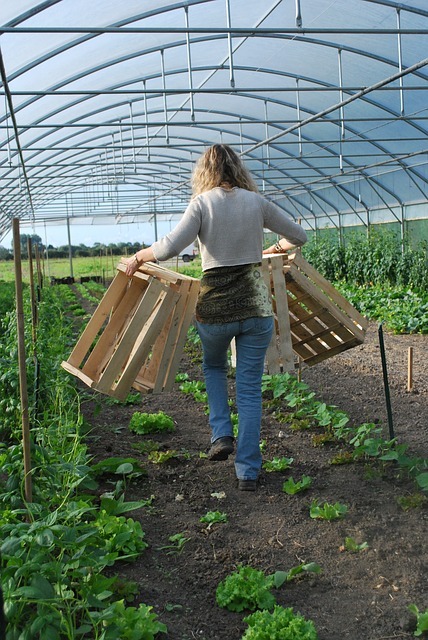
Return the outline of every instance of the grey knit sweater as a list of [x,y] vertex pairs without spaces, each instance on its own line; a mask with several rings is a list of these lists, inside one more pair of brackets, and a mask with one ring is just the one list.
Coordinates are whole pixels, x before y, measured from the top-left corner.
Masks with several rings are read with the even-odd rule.
[[263,240],[263,232],[265,228],[284,237],[295,246],[302,246],[308,240],[304,229],[294,222],[275,205],[257,193],[236,187],[230,190],[217,187],[192,199],[177,226],[168,234],[153,244],[152,248],[156,259],[162,261],[177,255],[197,238],[199,239],[202,267],[203,271],[217,267],[258,263],[262,260]]

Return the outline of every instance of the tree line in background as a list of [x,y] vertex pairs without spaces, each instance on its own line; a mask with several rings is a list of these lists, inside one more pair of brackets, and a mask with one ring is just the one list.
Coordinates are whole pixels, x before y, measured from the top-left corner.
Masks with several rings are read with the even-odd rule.
[[[72,245],[71,250],[73,257],[93,257],[106,254],[118,256],[125,255],[131,255],[146,245],[137,242],[133,243],[129,242],[111,243],[107,244],[96,242],[93,246],[89,247],[84,244]],[[28,239],[30,239],[33,247],[37,246],[40,253],[48,254],[50,258],[67,258],[69,255],[69,246],[65,245],[57,247],[43,244],[42,239],[36,234],[22,234],[20,237],[21,255],[24,259],[28,257],[27,247]],[[10,250],[0,245],[0,260],[13,260],[13,245]]]

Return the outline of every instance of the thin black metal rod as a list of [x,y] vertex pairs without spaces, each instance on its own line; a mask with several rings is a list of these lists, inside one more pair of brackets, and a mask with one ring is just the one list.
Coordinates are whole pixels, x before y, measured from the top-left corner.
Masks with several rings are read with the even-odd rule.
[[385,349],[384,343],[382,322],[381,324],[380,322],[378,330],[380,349],[381,354],[383,377],[385,396],[387,411],[389,431],[389,435],[391,440],[395,437],[394,432],[391,403],[389,387],[387,368]]

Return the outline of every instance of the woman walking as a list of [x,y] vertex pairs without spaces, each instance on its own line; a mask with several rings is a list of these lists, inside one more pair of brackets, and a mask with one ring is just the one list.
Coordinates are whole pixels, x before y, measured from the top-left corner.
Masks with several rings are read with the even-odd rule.
[[262,276],[261,266],[264,228],[283,237],[269,251],[283,252],[306,243],[306,233],[274,204],[260,195],[253,179],[238,155],[227,145],[215,144],[202,155],[195,168],[192,182],[193,196],[181,220],[172,231],[149,247],[139,251],[128,261],[126,273],[130,277],[143,262],[168,259],[177,255],[197,238],[199,242],[203,274],[196,309],[196,322],[203,349],[203,370],[208,398],[211,433],[211,447],[208,454],[209,460],[226,460],[234,451],[235,445],[228,401],[228,350],[231,340],[235,338],[237,363],[236,368],[236,398],[239,425],[236,446],[235,468],[239,490],[255,491],[261,467],[260,436],[262,404],[261,385],[265,356],[273,332],[273,314],[268,291]]

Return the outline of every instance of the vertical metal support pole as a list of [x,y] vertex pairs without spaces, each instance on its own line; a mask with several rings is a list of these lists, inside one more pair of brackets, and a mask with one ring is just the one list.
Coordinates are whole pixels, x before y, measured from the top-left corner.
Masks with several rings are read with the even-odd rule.
[[[231,87],[235,87],[234,71],[233,64],[233,57],[232,38],[229,30],[228,35],[228,52],[230,71],[230,83]],[[230,1],[231,0],[226,0],[227,27],[230,30],[231,28]]]
[[[341,122],[340,126],[339,147],[339,168],[340,172],[343,172],[343,157],[342,142],[345,136],[344,117],[344,109],[342,105],[340,108],[340,118]],[[342,53],[340,49],[338,51],[338,60],[339,82],[339,102],[343,102],[343,82],[342,59]]]
[[[299,84],[299,80],[300,79],[296,78],[296,104],[297,118],[297,122],[300,123],[300,101]],[[298,130],[298,136],[299,146],[298,144],[299,152],[299,156],[302,157],[302,142],[301,127],[299,127]]]
[[[398,35],[397,33],[398,59],[399,71],[401,74],[403,70],[402,57],[402,46],[400,30],[401,28],[401,21],[400,10],[401,9],[397,8],[397,23]],[[405,109],[404,102],[403,79],[402,75],[399,77],[400,95],[400,111],[401,115],[404,115]]]
[[121,148],[121,156],[122,168],[122,172],[123,178],[125,175],[125,166],[124,149],[123,132],[122,121],[120,118],[119,123],[120,142]]
[[243,118],[239,117],[239,128],[240,146],[240,153],[243,154],[243,136],[242,123],[242,119]]
[[[73,278],[74,276],[73,269],[72,250],[71,241],[70,224],[68,210],[68,205],[67,207],[67,231],[68,243],[69,253],[70,273],[70,277]],[[66,199],[67,204],[68,204],[68,200]]]
[[116,161],[115,142],[115,136],[114,132],[111,134],[112,138],[112,154],[113,168],[113,172],[114,184],[118,183],[117,182],[116,167]]
[[150,161],[150,155],[149,138],[148,117],[148,105],[146,89],[146,82],[147,81],[143,80],[144,96],[144,102],[145,116],[146,124],[145,128],[146,134],[146,150],[147,160]]
[[[265,99],[264,103],[265,117],[265,138],[267,139],[269,138],[268,117],[268,113],[267,102]],[[266,146],[267,154],[267,162],[269,168],[270,166],[270,153],[269,144],[268,142]]]
[[136,157],[135,150],[135,134],[134,130],[133,113],[132,102],[129,102],[130,122],[131,133],[132,149],[132,158],[134,166],[134,173],[137,173]]
[[404,209],[404,205],[402,204],[400,205],[401,217],[400,223],[401,237],[401,247],[402,253],[404,253],[405,247],[405,224]]
[[301,13],[300,0],[295,0],[296,6],[296,26],[297,28],[301,28],[302,26],[302,17]]
[[29,411],[28,392],[26,366],[25,335],[23,301],[22,272],[19,220],[15,218],[12,222],[13,234],[15,280],[17,327],[18,353],[21,411],[23,446],[24,478],[24,484],[25,498],[28,503],[32,502],[32,489],[31,466]]
[[164,54],[164,50],[162,49],[160,50],[161,58],[161,71],[162,75],[163,93],[164,116],[165,118],[165,138],[166,144],[169,144],[168,116],[167,104],[166,91],[166,79],[165,75]]
[[[195,120],[194,105],[194,98],[192,90],[193,89],[192,70],[191,52],[190,45],[190,35],[188,30],[186,34],[187,62],[188,60],[188,78],[190,91],[189,96],[190,104],[191,120],[193,121]],[[186,29],[189,30],[189,23],[188,6],[184,6],[185,14],[185,19]]]
[[389,430],[389,434],[391,440],[395,437],[394,432],[390,395],[388,379],[386,357],[384,344],[382,323],[380,323],[378,329],[379,340],[381,356],[384,386],[386,404],[388,420]]

